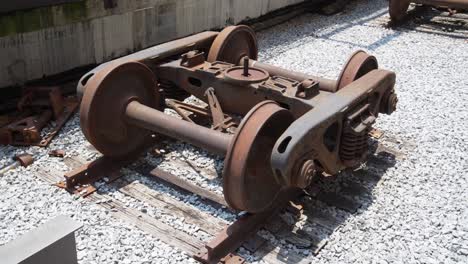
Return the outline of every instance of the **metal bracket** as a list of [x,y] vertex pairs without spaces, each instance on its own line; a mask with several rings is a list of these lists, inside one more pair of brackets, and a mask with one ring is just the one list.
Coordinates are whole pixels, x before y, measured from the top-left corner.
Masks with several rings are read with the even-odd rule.
[[[202,119],[212,118],[212,113],[205,108],[199,107],[172,99],[166,100],[166,105],[175,111],[185,120],[192,123],[204,123]],[[216,124],[213,122],[212,129],[217,130],[226,130],[233,127],[237,127],[239,123],[239,120],[226,114],[222,114],[224,115],[222,122]],[[193,113],[192,115],[187,115],[185,111]]]
[[226,123],[225,122],[225,116],[222,109],[220,104],[215,94],[215,89],[211,87],[206,90],[205,95],[207,97],[210,108],[212,120],[213,120],[213,124],[212,127],[216,130],[222,130],[223,128],[222,124]]
[[68,192],[80,195],[80,196],[85,197],[96,191],[96,188],[92,184],[101,179],[108,177],[108,183],[113,181],[121,177],[119,170],[124,166],[130,163],[133,160],[117,160],[106,157],[103,156],[94,161],[77,168],[65,174],[65,181],[58,182],[56,186],[66,189]]
[[[205,248],[201,249],[197,254],[192,257],[203,263],[216,263],[228,256],[237,249],[267,223],[269,219],[276,215],[278,211],[285,207],[289,202],[299,196],[302,192],[301,190],[293,188],[294,189],[286,189],[280,192],[274,206],[268,210],[259,213],[253,214],[248,213],[242,216],[222,231],[213,239],[205,245]],[[243,263],[244,259],[237,257],[237,261],[233,263]]]

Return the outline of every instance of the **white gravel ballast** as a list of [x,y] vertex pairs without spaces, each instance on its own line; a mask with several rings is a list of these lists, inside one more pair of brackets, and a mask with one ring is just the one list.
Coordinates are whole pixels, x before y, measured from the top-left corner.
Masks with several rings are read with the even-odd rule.
[[[380,68],[394,71],[397,76],[396,90],[399,98],[397,111],[390,116],[380,115],[375,127],[385,132],[386,136],[393,139],[393,147],[399,148],[405,157],[383,171],[379,182],[369,189],[371,195],[356,213],[348,214],[329,236],[327,244],[316,257],[306,250],[302,251],[305,260],[314,263],[468,263],[468,52],[468,44],[466,39],[452,37],[448,34],[427,33],[414,28],[387,29],[382,22],[388,19],[387,0],[365,1],[352,1],[344,12],[331,16],[306,14],[282,24],[258,33],[260,53],[258,60],[293,70],[336,79],[348,57],[356,50],[362,49],[377,57]],[[155,235],[147,233],[127,222],[119,220],[95,202],[69,194],[38,177],[38,171],[46,168],[62,174],[70,170],[62,159],[47,157],[50,149],[64,149],[69,157],[79,155],[91,161],[100,155],[92,150],[81,132],[77,113],[47,149],[7,147],[0,148],[0,168],[9,163],[14,154],[25,152],[33,153],[38,159],[32,166],[13,170],[0,177],[0,246],[12,240],[60,214],[67,215],[85,225],[76,234],[79,263],[196,263],[189,254],[160,241]],[[222,159],[183,143],[171,143],[169,147],[161,150],[162,157],[145,156],[141,158],[147,163],[189,179],[193,183],[218,193],[222,191],[222,179],[207,180],[194,171],[179,168],[180,160],[194,163],[196,167],[216,174],[222,170]],[[125,205],[151,216],[185,234],[207,241],[212,235],[201,232],[199,227],[182,218],[122,194],[115,185],[101,185],[100,191]],[[125,181],[141,183],[150,186],[153,191],[162,193],[224,223],[235,221],[236,215],[224,208],[215,208],[194,195],[187,195],[129,170],[123,169]],[[278,241],[283,247],[293,251],[297,249],[283,241]],[[263,261],[241,252],[249,261]],[[341,217],[339,209],[327,208],[331,212]]]

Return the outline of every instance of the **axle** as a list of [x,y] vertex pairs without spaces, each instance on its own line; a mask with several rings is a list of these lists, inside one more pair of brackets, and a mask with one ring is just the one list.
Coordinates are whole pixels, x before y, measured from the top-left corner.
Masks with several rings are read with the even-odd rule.
[[132,101],[127,106],[125,112],[125,118],[130,124],[150,130],[194,145],[212,152],[219,155],[224,155],[226,154],[233,136],[201,126],[167,115],[160,111],[144,105],[136,101]]
[[256,212],[264,211],[273,203],[281,189],[294,187],[298,184],[310,184],[310,178],[294,180],[289,184],[285,184],[280,180],[274,178],[270,160],[271,153],[276,141],[294,120],[292,113],[272,101],[263,101],[256,105],[246,114],[234,135],[224,134],[189,122],[165,115],[158,107],[160,94],[154,90],[156,81],[150,69],[143,64],[134,62],[107,66],[88,83],[84,94],[80,111],[80,119],[83,132],[88,140],[102,153],[108,157],[120,160],[141,152],[146,144],[145,138],[154,132],[182,140],[221,155],[225,155],[223,178],[224,195],[228,204],[235,209]]
[[378,63],[375,57],[368,54],[362,51],[357,51],[349,58],[338,79],[334,80],[287,70],[276,66],[270,65],[253,60],[250,60],[250,66],[259,68],[267,71],[272,75],[280,76],[301,82],[308,80],[312,80],[318,84],[318,89],[325,91],[334,93],[370,71],[378,68]]

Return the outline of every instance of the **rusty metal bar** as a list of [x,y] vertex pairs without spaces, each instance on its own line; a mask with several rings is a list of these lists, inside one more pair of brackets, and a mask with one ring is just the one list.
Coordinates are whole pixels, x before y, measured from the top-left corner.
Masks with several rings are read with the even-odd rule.
[[106,67],[110,64],[119,63],[123,63],[133,61],[140,61],[150,66],[158,62],[173,56],[192,50],[202,49],[207,49],[219,32],[207,31],[195,35],[157,45],[120,58],[101,64],[89,72],[82,76],[77,85],[77,95],[82,96],[84,92],[85,86],[89,79],[98,72]]
[[170,100],[167,100],[166,105],[172,109],[176,112],[185,120],[192,123],[196,123],[183,111],[182,110],[177,104]]
[[297,197],[303,192],[299,189],[292,188],[290,189],[286,189],[280,192],[273,207],[266,211],[254,214],[246,214],[242,216],[222,231],[213,239],[206,244],[204,249],[201,249],[196,255],[192,256],[197,260],[203,263],[218,263],[218,261],[230,253],[238,249],[242,244],[259,230],[271,218],[275,215],[290,201]]
[[159,111],[144,105],[136,101],[133,101],[127,105],[125,114],[128,122],[155,132],[163,134],[189,143],[220,155],[225,155],[228,149],[232,136],[189,122],[169,116]]

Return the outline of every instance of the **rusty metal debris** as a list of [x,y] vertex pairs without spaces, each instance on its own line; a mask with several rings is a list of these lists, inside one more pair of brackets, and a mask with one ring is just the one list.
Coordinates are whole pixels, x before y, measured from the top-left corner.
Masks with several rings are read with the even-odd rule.
[[0,176],[4,174],[8,171],[16,168],[20,166],[24,167],[28,167],[30,165],[34,162],[34,158],[31,154],[25,153],[17,155],[14,157],[13,158],[13,162],[0,169]]
[[409,6],[412,3],[431,6],[448,8],[450,14],[454,13],[454,9],[468,10],[468,0],[389,0],[389,13],[392,21],[397,22],[401,21],[406,17]]
[[14,160],[18,162],[23,167],[27,167],[33,163],[34,161],[33,155],[25,153],[27,154],[21,154],[14,157]]
[[[102,177],[105,172],[116,171],[148,147],[148,141],[154,133],[187,142],[216,154],[225,156],[223,176],[224,200],[232,209],[249,212],[255,220],[241,226],[253,232],[268,217],[295,195],[288,195],[309,187],[316,174],[333,175],[347,168],[356,167],[367,159],[369,133],[379,113],[390,114],[396,109],[397,97],[394,90],[395,73],[378,68],[377,59],[363,51],[355,52],[345,65],[338,81],[291,71],[257,61],[257,44],[254,32],[248,26],[232,26],[220,32],[206,32],[151,48],[102,65],[84,76],[77,87],[83,95],[80,111],[81,129],[88,140],[105,157],[66,175],[64,186],[71,192]],[[206,246],[206,251],[195,257],[205,263],[217,261],[239,246],[249,233],[230,232]],[[208,108],[202,108],[178,101],[190,94],[207,103]],[[167,115],[162,111],[167,107],[174,109],[183,119]],[[210,120],[211,128],[200,125],[200,117]],[[177,186],[192,190],[195,188],[176,182]],[[235,128],[234,134],[226,133],[226,128]],[[242,116],[241,123],[237,122],[235,116]]]
[[[18,113],[16,115],[6,116],[0,131],[0,144],[9,145],[17,145],[19,146],[32,145],[44,147],[48,145],[53,138],[80,104],[76,98],[63,98],[59,87],[31,87],[24,89],[22,96],[17,105],[17,109]],[[52,128],[46,133],[41,133],[43,129],[51,123],[53,122]]]
[[380,139],[384,134],[384,132],[380,130],[374,128],[369,131],[369,136],[373,137],[371,138]]
[[65,150],[61,149],[55,149],[57,150],[53,150],[49,151],[48,155],[51,157],[58,157],[63,158],[65,155]]

